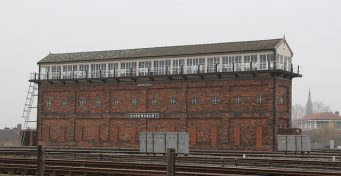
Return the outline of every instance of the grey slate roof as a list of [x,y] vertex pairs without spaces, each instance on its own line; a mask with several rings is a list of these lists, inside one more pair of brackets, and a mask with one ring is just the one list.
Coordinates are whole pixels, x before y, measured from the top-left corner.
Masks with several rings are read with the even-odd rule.
[[275,48],[283,39],[282,38],[278,39],[263,40],[249,41],[234,42],[222,43],[204,44],[192,45],[174,46],[160,47],[148,48],[130,49],[118,50],[98,51],[84,52],[68,53],[50,54],[38,62],[38,64],[49,63],[69,62],[88,61],[104,60],[117,59],[140,58],[154,57],[169,56],[183,56],[188,55],[209,54],[220,53],[239,52],[250,51],[267,50],[271,50]]

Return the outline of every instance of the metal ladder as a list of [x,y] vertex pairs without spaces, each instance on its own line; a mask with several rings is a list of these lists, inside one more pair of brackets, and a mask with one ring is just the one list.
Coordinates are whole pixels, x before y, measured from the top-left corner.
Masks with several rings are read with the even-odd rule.
[[25,104],[22,116],[23,119],[24,117],[25,122],[23,128],[23,129],[27,129],[28,127],[28,123],[34,121],[30,121],[31,109],[34,108],[38,108],[32,106],[34,101],[34,99],[37,95],[37,92],[38,88],[36,83],[30,82],[27,95],[26,98]]

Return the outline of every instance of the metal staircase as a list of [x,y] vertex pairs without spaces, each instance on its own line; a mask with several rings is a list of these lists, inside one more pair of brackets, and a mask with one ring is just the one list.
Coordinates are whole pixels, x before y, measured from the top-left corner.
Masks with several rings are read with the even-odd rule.
[[37,92],[38,88],[36,83],[30,82],[27,95],[23,112],[22,117],[23,119],[24,117],[25,122],[23,126],[23,129],[27,129],[28,128],[28,124],[29,122],[33,122],[35,121],[30,121],[31,109],[34,108],[38,108],[32,106],[34,102],[35,97],[37,96]]

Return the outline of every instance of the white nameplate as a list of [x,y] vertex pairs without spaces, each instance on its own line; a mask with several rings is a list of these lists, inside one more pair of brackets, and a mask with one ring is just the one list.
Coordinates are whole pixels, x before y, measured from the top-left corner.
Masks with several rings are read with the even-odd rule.
[[159,113],[129,113],[128,116],[128,118],[137,119],[150,119],[157,118],[161,117],[159,115]]

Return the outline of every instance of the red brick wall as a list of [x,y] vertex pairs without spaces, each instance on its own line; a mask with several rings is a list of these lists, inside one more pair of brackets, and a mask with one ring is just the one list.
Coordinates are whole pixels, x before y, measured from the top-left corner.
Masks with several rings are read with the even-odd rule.
[[[42,111],[46,112],[50,112],[52,113],[54,112],[59,113],[70,113],[74,112],[74,105],[75,107],[74,95],[72,91],[61,91],[56,90],[56,91],[43,92],[43,101],[44,103],[42,107]],[[47,101],[49,100],[52,102],[50,107],[47,106]],[[65,99],[67,102],[67,103],[64,107],[62,103]]]
[[[147,91],[143,89],[139,88],[137,89],[121,89],[109,90],[111,95],[110,98],[111,103],[110,112],[145,112],[147,108],[147,99],[146,94],[147,96]],[[132,98],[136,98],[138,100],[137,102],[137,106],[132,106],[131,101]],[[114,100],[117,98],[121,99],[120,100],[120,105],[115,107]]]
[[[149,90],[148,89],[148,93],[147,110],[149,112],[186,112],[186,89],[181,87],[174,86],[170,87],[156,87]],[[151,102],[153,97],[157,97],[157,105],[153,106]],[[176,104],[170,104],[170,101],[173,96],[176,100]]]
[[[206,85],[202,87],[191,87],[187,89],[187,95],[188,93],[187,100],[187,112],[209,111],[213,112],[228,111],[229,106],[228,97],[229,99],[228,87],[219,86],[213,86],[215,85],[209,86]],[[211,103],[212,96],[216,96],[218,99],[218,104],[215,104],[215,105]],[[192,97],[195,97],[193,96],[197,97],[197,103],[196,105],[192,105]]]
[[[160,81],[150,82],[151,86],[145,87],[138,86],[137,83],[82,83],[64,84],[60,83],[50,84],[40,84],[39,89],[39,98],[38,115],[39,119],[38,132],[39,144],[62,146],[131,147],[139,148],[139,131],[169,131],[190,132],[190,148],[195,149],[225,149],[248,150],[264,150],[271,151],[273,147],[273,78],[269,76],[260,78],[213,80],[186,80]],[[290,127],[291,91],[291,80],[277,78],[276,83],[276,95],[275,99],[276,109],[276,132],[278,127]],[[160,112],[160,119],[128,119],[128,112]],[[264,102],[259,105],[256,101],[257,94],[263,96]],[[218,98],[218,104],[212,104],[211,100],[214,95]],[[192,105],[192,96],[197,96],[197,105]],[[235,96],[241,96],[241,104],[235,103]],[[153,96],[159,100],[156,106],[151,103]],[[132,106],[131,101],[132,97],[138,100],[136,106]],[[115,106],[114,101],[117,97],[121,100],[119,106]],[[176,97],[176,104],[169,104],[172,97]],[[84,106],[80,106],[80,99],[86,99]],[[286,100],[284,104],[279,103],[282,95]],[[101,99],[101,105],[96,105],[96,99]],[[46,107],[48,99],[52,102],[50,107]],[[61,103],[67,99],[67,106]]]

